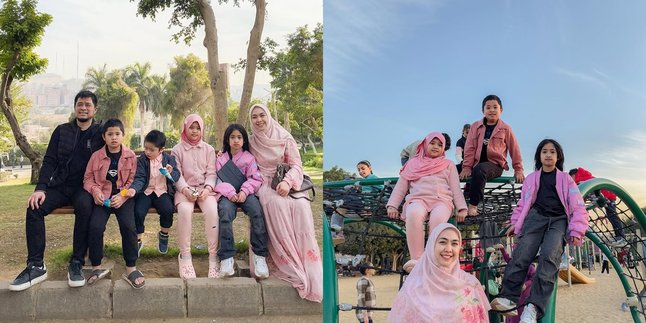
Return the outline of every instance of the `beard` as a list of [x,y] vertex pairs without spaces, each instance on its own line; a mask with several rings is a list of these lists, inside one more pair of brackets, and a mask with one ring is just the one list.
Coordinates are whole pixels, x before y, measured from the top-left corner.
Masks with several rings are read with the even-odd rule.
[[77,117],[76,119],[78,122],[82,122],[83,123],[88,121],[92,119],[90,118],[81,118]]

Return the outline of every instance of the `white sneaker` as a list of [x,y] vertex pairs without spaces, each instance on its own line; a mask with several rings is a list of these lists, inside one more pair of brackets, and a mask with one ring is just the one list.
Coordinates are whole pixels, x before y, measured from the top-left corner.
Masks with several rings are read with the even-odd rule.
[[229,277],[234,275],[234,259],[235,258],[231,257],[221,261],[220,266],[220,277]]
[[531,303],[526,305],[524,309],[520,319],[520,323],[536,323],[537,321],[537,312],[536,308],[533,303],[532,305]]
[[258,278],[265,279],[269,277],[269,272],[265,257],[256,255],[254,254],[253,259],[254,257],[254,275]]
[[610,244],[613,248],[623,248],[627,246],[628,244],[628,242],[622,237],[617,237],[613,239]]
[[507,298],[499,297],[493,300],[490,305],[492,309],[499,312],[503,312],[499,314],[501,314],[506,317],[511,316],[517,316],[516,304]]

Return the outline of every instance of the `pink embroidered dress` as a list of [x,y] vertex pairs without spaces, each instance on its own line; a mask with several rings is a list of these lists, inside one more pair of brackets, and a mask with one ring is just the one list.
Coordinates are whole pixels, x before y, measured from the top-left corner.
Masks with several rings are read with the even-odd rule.
[[267,116],[267,124],[264,130],[259,130],[252,120],[253,135],[249,138],[251,152],[256,159],[263,178],[263,182],[257,194],[264,211],[269,240],[268,247],[270,257],[268,262],[271,275],[288,282],[297,290],[301,298],[320,303],[322,299],[322,261],[315,235],[312,210],[309,202],[305,199],[296,199],[290,196],[284,197],[280,196],[270,185],[277,167],[281,163],[288,163],[292,169],[285,175],[284,181],[292,188],[299,189],[303,179],[303,173],[301,160],[296,143],[292,136],[272,118],[268,110],[265,106],[257,104],[250,109],[250,116],[257,107],[261,108]]

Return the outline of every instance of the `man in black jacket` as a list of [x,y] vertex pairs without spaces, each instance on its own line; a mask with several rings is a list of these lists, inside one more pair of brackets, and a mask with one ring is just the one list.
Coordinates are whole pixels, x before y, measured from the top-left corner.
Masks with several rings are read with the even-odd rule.
[[89,91],[83,90],[77,94],[74,101],[75,107],[75,121],[57,126],[53,132],[44,157],[38,181],[34,193],[29,197],[26,215],[26,236],[28,252],[27,266],[8,287],[13,291],[21,291],[47,279],[47,272],[44,262],[44,256],[46,237],[44,217],[57,208],[72,204],[75,210],[75,218],[73,238],[73,254],[69,264],[68,283],[72,288],[86,285],[82,271],[87,245],[89,219],[94,205],[92,196],[83,189],[83,179],[86,166],[92,153],[104,145],[99,124],[93,120],[97,109],[97,96]]

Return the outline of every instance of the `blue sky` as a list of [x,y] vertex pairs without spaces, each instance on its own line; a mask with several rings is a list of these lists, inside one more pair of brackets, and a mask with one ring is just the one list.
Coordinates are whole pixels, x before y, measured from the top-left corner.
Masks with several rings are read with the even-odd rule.
[[488,94],[500,95],[503,105],[502,119],[511,125],[519,141],[526,174],[533,170],[533,157],[538,141],[552,137],[563,145],[565,152],[565,168],[586,167],[597,177],[609,178],[619,183],[642,205],[646,205],[646,148],[646,22],[642,14],[646,9],[645,2],[626,1],[619,4],[597,1],[454,1],[408,0],[355,1],[326,0],[324,4],[325,34],[324,61],[324,112],[325,170],[337,165],[354,172],[358,160],[369,159],[377,176],[397,176],[399,169],[399,151],[408,144],[434,130],[450,133],[453,143],[447,157],[454,159],[454,144],[460,136],[462,125],[482,118],[481,101]]

